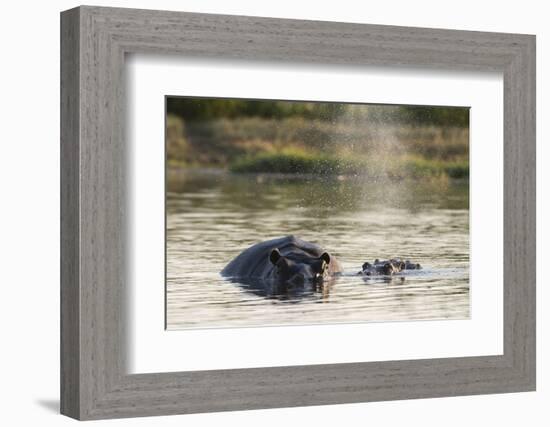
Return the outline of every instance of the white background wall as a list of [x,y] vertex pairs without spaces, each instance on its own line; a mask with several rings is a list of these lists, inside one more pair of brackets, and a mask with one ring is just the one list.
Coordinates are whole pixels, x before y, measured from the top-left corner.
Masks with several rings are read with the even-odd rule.
[[[0,358],[3,371],[0,377],[0,424],[5,425],[68,425],[72,420],[58,415],[59,349],[59,11],[77,6],[77,1],[44,1],[3,2],[1,15],[2,55],[0,86],[0,324],[2,328]],[[550,320],[548,309],[550,292],[544,288],[549,276],[543,270],[548,252],[548,225],[542,219],[549,216],[548,185],[550,175],[549,168],[543,168],[548,158],[549,125],[543,121],[550,115],[548,80],[550,73],[550,29],[545,2],[528,0],[509,2],[463,0],[459,2],[427,1],[400,1],[366,2],[343,0],[335,2],[280,0],[268,2],[255,0],[123,1],[95,1],[99,5],[233,14],[491,31],[537,34],[538,196],[538,392],[525,393],[269,410],[109,421],[109,425],[178,425],[199,426],[232,425],[247,426],[310,423],[318,425],[353,425],[462,426],[472,424],[502,426],[547,426],[550,422],[550,373],[547,362],[550,339],[547,325]]]

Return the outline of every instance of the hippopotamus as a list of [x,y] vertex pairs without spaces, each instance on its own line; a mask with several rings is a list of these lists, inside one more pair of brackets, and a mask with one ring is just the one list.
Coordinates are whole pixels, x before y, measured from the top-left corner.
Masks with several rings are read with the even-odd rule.
[[381,261],[375,258],[374,263],[366,262],[363,264],[362,269],[358,274],[367,276],[384,275],[389,276],[400,272],[404,270],[414,270],[421,269],[420,264],[416,263],[411,263],[409,260],[403,261],[400,259],[392,258],[392,259]]
[[247,282],[256,281],[295,286],[302,286],[309,283],[316,284],[322,283],[326,279],[343,271],[341,264],[336,257],[315,244],[290,235],[285,237],[278,238],[257,243],[244,250],[223,269],[220,274],[233,280]]

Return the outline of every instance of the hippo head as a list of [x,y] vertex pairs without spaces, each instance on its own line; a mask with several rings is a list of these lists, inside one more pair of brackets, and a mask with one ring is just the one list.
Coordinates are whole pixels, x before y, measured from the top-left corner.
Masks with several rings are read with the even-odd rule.
[[376,258],[374,265],[366,261],[362,266],[362,271],[358,273],[368,276],[375,275],[384,275],[389,276],[399,272],[400,270],[400,264],[389,261],[381,262]]
[[279,250],[276,248],[271,251],[269,258],[270,262],[275,266],[274,271],[274,277],[279,282],[294,285],[302,285],[308,282],[320,283],[328,276],[331,259],[329,254],[325,252],[319,257],[309,257],[285,256],[281,254]]

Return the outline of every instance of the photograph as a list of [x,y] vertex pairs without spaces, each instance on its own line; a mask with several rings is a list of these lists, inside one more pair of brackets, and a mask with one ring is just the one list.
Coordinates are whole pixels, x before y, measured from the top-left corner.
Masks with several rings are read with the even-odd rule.
[[459,319],[470,319],[469,158],[469,107],[457,106],[389,105],[334,102],[165,96],[166,197],[165,329],[255,327],[371,322]]
[[[199,4],[144,2],[136,9],[120,2],[102,6],[38,3],[31,14],[28,6],[8,6],[7,27],[17,66],[5,67],[10,111],[6,183],[15,200],[7,200],[8,266],[5,320],[13,350],[7,354],[9,407],[4,417],[24,425],[60,425],[79,420],[106,420],[125,425],[197,423],[203,426],[306,423],[362,425],[366,418],[376,424],[433,427],[452,416],[451,424],[465,426],[486,418],[504,427],[546,419],[550,370],[539,369],[545,345],[539,326],[549,324],[537,282],[546,269],[536,261],[547,215],[538,184],[546,181],[539,126],[546,126],[541,77],[550,74],[543,46],[550,33],[541,6],[520,8],[500,3],[449,8],[399,2],[323,6],[310,2],[232,4],[207,0]],[[21,140],[30,123],[41,137]],[[40,78],[30,78],[23,70],[35,70],[40,63]],[[29,269],[41,274],[24,284]]]

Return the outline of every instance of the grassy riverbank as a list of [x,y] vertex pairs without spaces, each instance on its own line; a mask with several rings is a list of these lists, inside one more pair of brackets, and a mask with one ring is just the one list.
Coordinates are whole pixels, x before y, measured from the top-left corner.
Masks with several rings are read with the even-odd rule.
[[346,157],[337,157],[299,152],[272,153],[267,153],[241,158],[232,163],[229,167],[230,171],[236,173],[274,173],[293,174],[298,173],[328,175],[363,175],[375,178],[401,179],[410,178],[437,178],[445,176],[451,178],[469,178],[469,165],[467,161],[452,160],[448,161],[409,156],[405,156],[392,159],[377,159]]
[[464,126],[445,126],[426,123],[418,124],[393,121],[379,111],[383,107],[377,106],[375,111],[379,115],[373,115],[371,110],[351,110],[349,114],[340,116],[335,120],[325,120],[295,116],[273,118],[259,117],[215,117],[185,120],[175,115],[167,115],[167,157],[170,166],[179,167],[220,168],[236,173],[264,173],[338,175],[363,175],[376,178],[383,177],[391,179],[452,178],[467,178],[469,174],[469,129]]

